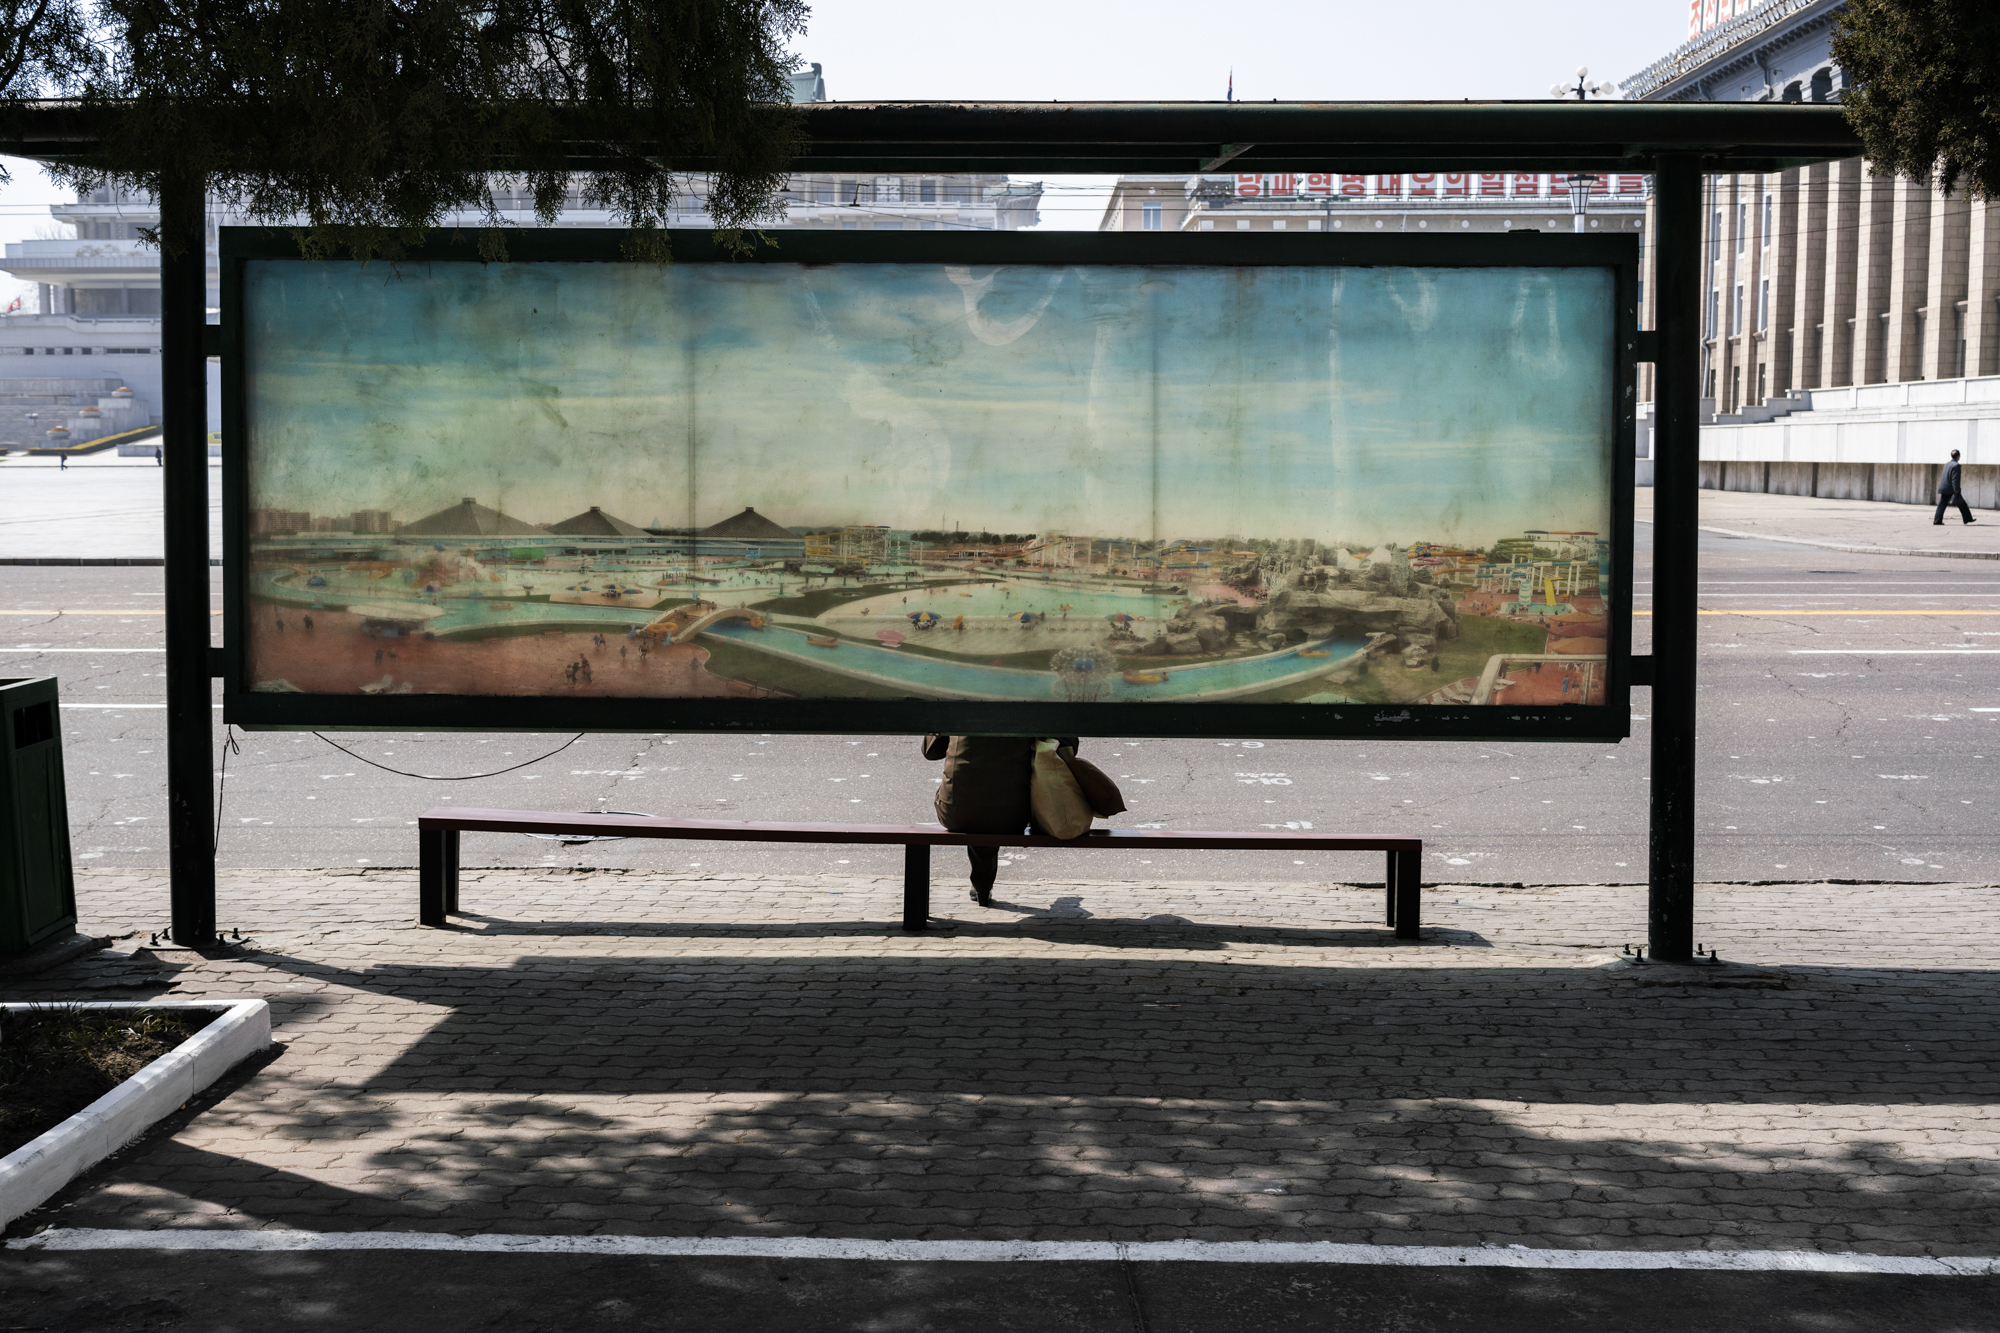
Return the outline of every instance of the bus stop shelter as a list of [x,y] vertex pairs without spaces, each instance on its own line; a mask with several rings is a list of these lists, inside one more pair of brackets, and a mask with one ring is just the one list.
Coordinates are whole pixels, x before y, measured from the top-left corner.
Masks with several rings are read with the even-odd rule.
[[[1655,223],[1645,249],[1655,327],[1631,332],[1637,360],[1654,366],[1655,433],[1652,651],[1630,661],[1632,682],[1652,688],[1648,884],[1649,955],[1655,962],[1689,962],[1694,957],[1699,414],[1702,291],[1702,177],[1712,173],[1768,173],[1859,155],[1861,147],[1837,105],[1466,101],[1454,103],[829,103],[804,106],[806,149],[797,166],[814,172],[1083,174],[1476,172],[1647,173],[1655,178]],[[168,183],[161,196],[166,685],[172,939],[189,948],[215,940],[215,748],[212,681],[222,672],[222,650],[213,647],[209,583],[206,359],[220,353],[219,329],[207,320],[204,182],[192,179]],[[43,161],[84,160],[94,140],[88,121],[70,107],[45,104],[17,109],[0,151]],[[579,173],[599,167],[589,144],[579,141],[569,165]],[[709,163],[677,159],[675,168],[699,173]]]

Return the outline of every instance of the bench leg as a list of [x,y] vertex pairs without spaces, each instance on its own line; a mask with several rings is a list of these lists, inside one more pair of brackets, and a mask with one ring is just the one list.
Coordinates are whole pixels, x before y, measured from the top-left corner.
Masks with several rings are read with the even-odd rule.
[[419,831],[420,854],[419,878],[420,882],[419,920],[421,925],[429,927],[445,926],[447,907],[446,874],[448,859],[446,843],[451,831],[423,829]]
[[444,905],[446,913],[457,913],[459,909],[460,856],[461,830],[452,829],[443,831],[445,842]]
[[930,910],[930,870],[931,848],[926,844],[905,844],[904,886],[902,928],[907,932],[922,932],[928,929]]
[[1421,938],[1421,915],[1420,896],[1421,854],[1414,852],[1390,852],[1393,911],[1391,921],[1397,939],[1416,940]]
[[1385,925],[1393,929],[1396,924],[1398,858],[1396,852],[1390,852],[1386,854],[1385,871]]

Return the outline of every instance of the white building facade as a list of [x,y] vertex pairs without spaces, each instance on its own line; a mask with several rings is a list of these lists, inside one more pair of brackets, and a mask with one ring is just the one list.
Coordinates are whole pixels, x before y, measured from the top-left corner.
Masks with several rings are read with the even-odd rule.
[[[1968,496],[1991,506],[2000,477],[2000,397],[1979,381],[2000,374],[2000,204],[1943,193],[1927,183],[1876,174],[1859,158],[1781,172],[1711,176],[1704,214],[1706,273],[1703,333],[1703,485],[1929,503],[1930,489],[1952,446],[1963,453]],[[1688,42],[1623,83],[1627,97],[1665,101],[1838,101],[1848,83],[1830,53],[1834,24],[1846,0],[1696,0]]]

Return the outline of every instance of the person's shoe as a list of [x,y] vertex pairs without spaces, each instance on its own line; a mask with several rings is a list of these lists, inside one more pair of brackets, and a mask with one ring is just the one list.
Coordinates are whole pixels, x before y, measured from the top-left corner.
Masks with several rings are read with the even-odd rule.
[[1964,521],[1966,525],[1970,525],[1977,522],[1977,520],[1969,518]]
[[992,891],[990,887],[984,888],[973,886],[970,890],[970,897],[975,904],[983,907],[992,905]]
[[1934,520],[1934,526],[1944,526],[1943,520]]

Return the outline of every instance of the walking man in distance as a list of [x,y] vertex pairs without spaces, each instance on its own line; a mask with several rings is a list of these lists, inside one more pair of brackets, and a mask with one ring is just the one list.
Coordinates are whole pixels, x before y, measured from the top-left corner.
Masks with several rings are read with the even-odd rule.
[[1961,474],[1960,451],[1955,449],[1951,451],[1951,461],[1944,467],[1938,486],[1939,501],[1934,516],[1934,525],[1942,525],[1947,507],[1955,503],[1966,525],[1976,522],[1961,492]]

